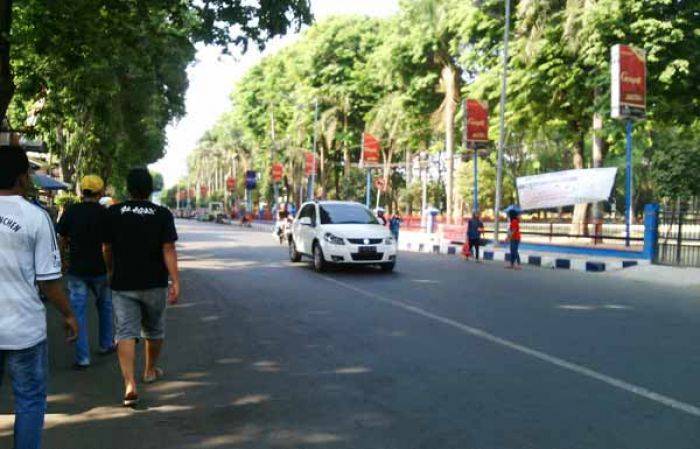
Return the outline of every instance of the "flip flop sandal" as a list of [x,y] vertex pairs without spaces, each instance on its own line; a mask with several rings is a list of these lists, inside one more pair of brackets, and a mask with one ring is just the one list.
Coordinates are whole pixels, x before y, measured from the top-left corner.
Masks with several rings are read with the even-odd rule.
[[124,396],[123,401],[123,406],[126,407],[134,407],[138,405],[139,399],[138,394],[133,392]]
[[156,367],[154,370],[154,375],[148,376],[144,375],[142,381],[146,384],[150,384],[155,382],[160,379],[164,376],[164,371],[160,368]]

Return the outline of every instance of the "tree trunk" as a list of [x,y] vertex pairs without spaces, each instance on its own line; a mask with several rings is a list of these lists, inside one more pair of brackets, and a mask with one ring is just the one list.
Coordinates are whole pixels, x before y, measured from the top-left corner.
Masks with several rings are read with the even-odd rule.
[[[572,219],[571,234],[582,235],[588,235],[588,216],[589,204],[577,204],[574,208],[573,218]],[[583,135],[580,135],[574,144],[573,153],[573,165],[575,169],[584,169],[584,142]]]
[[454,156],[455,134],[454,123],[456,112],[458,85],[457,72],[455,68],[450,65],[445,65],[442,70],[441,75],[443,86],[445,90],[445,100],[443,114],[443,118],[445,129],[445,148],[447,160],[446,189],[446,217],[451,218],[453,214],[454,170]]
[[410,148],[407,146],[405,154],[405,165],[406,175],[405,179],[407,189],[411,185],[412,181],[412,162],[413,154]]
[[10,34],[12,15],[12,0],[0,0],[0,127],[6,116],[6,113],[14,93],[15,88],[12,75],[10,63]]
[[343,171],[345,176],[349,176],[351,167],[350,152],[347,143],[348,118],[348,116],[346,112],[343,116]]
[[[320,195],[321,199],[325,199],[326,185],[326,150],[324,145],[320,145],[321,151],[320,150],[319,173],[319,184],[321,189]],[[330,144],[328,150],[330,153]]]

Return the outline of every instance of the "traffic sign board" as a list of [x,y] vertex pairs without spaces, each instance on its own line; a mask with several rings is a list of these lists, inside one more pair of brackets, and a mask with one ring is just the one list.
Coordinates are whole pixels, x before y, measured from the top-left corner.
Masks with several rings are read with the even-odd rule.
[[386,191],[386,183],[384,179],[383,178],[379,178],[375,180],[375,187],[380,191]]

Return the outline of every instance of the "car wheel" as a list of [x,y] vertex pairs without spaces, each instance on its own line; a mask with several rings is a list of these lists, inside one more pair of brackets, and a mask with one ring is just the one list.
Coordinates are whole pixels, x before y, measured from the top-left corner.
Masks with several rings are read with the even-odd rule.
[[313,260],[314,270],[317,272],[322,272],[326,270],[327,266],[321,247],[317,242],[313,248]]
[[390,263],[385,263],[380,265],[381,270],[388,273],[394,271],[395,266],[395,262],[388,262]]
[[289,258],[291,262],[296,263],[300,261],[301,259],[301,255],[297,250],[293,239],[290,239],[288,248],[289,250]]

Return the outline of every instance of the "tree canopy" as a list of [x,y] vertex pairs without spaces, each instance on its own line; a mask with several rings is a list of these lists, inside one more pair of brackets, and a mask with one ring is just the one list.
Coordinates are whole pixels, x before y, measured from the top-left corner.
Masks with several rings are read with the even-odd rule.
[[[421,150],[434,155],[430,182],[436,185],[432,202],[449,213],[470,210],[472,161],[461,162],[460,104],[465,97],[488,101],[493,118],[498,112],[504,19],[502,1],[403,0],[398,15],[383,20],[357,16],[330,18],[309,28],[297,42],[260,62],[236,85],[232,98],[232,109],[202,141],[191,161],[190,184],[203,183],[211,176],[197,164],[219,151],[227,152],[221,169],[240,179],[242,167],[259,170],[263,187],[258,193],[261,200],[271,202],[270,162],[284,162],[288,195],[298,201],[305,185],[303,153],[312,150],[315,133],[318,137],[320,172],[318,194],[327,198],[362,199],[365,182],[357,169],[361,133],[367,131],[380,138],[386,169],[383,174],[390,187],[384,199],[390,208],[412,210],[416,205],[416,164]],[[624,165],[624,125],[610,118],[610,47],[620,42],[644,48],[648,62],[648,118],[635,127],[635,201],[639,207],[644,201],[693,192],[676,188],[676,179],[687,175],[697,186],[699,173],[674,162],[691,158],[698,141],[680,137],[697,134],[700,75],[691,62],[700,58],[700,19],[692,1],[644,0],[583,0],[579,1],[541,0],[518,2],[512,13],[511,50],[507,111],[505,203],[516,202],[515,177],[569,168]],[[481,207],[493,206],[495,152],[480,163]],[[497,120],[491,120],[491,136],[497,136]],[[319,119],[314,121],[314,103],[319,104]]]
[[153,162],[163,156],[166,143],[165,127],[185,113],[184,99],[188,84],[186,68],[194,61],[196,42],[218,44],[226,51],[236,46],[245,51],[251,43],[261,46],[270,38],[284,33],[312,20],[307,0],[263,1],[257,4],[226,0],[183,1],[179,0],[143,0],[121,1],[74,0],[68,1],[36,0],[0,0],[0,11],[6,13],[0,23],[0,40],[8,39],[10,47],[1,45],[0,82],[4,88],[0,104],[0,117],[4,116],[6,103],[12,99],[8,117],[13,129],[22,129],[47,141],[51,153],[57,157],[64,180],[73,181],[76,174],[88,171],[98,172],[118,186],[128,168]]

